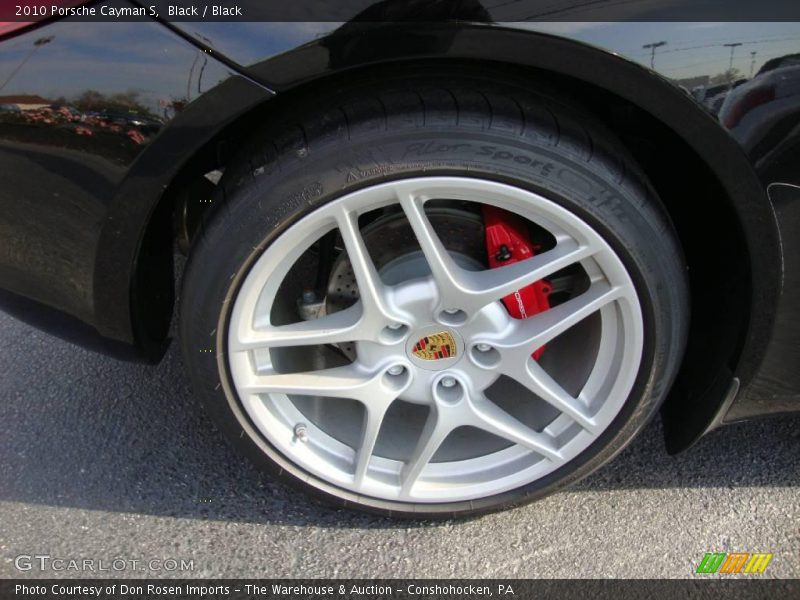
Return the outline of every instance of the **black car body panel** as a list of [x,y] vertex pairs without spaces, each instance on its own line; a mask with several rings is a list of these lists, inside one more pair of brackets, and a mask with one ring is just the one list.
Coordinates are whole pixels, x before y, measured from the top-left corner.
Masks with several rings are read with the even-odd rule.
[[[0,193],[0,209],[4,240],[0,262],[0,279],[5,290],[59,310],[95,328],[101,337],[137,347],[140,355],[157,358],[172,305],[172,252],[150,251],[145,232],[160,198],[181,168],[216,133],[235,118],[273,95],[270,91],[242,77],[158,23],[120,23],[93,25],[66,20],[22,33],[2,43],[0,72],[10,74],[37,40],[47,40],[11,79],[6,78],[0,97],[18,102],[26,111],[0,113],[3,184]],[[52,97],[68,97],[83,108],[78,118],[36,108],[48,106],[39,95],[24,92],[38,81],[56,82]],[[141,303],[147,313],[134,321],[131,314],[137,271],[159,292]],[[107,346],[80,326],[56,327],[62,336],[78,336],[85,344]],[[159,333],[135,332],[134,322],[161,329]],[[25,314],[18,298],[5,301],[15,314]],[[36,62],[41,54],[52,49],[55,60]],[[150,235],[172,235],[168,231],[150,231]]]
[[[692,336],[699,340],[664,410],[672,450],[683,449],[715,423],[800,409],[800,383],[797,372],[800,337],[800,252],[800,152],[800,69],[788,58],[800,50],[800,25],[792,23],[604,23],[619,18],[681,20],[699,4],[688,2],[626,4],[624,16],[577,4],[567,6],[568,23],[524,22],[541,3],[364,2],[340,3],[326,22],[192,23],[149,22],[88,24],[64,19],[6,35],[0,45],[0,307],[53,332],[112,354],[156,361],[163,351],[173,307],[173,227],[181,189],[191,185],[190,175],[214,169],[256,115],[268,119],[271,106],[344,77],[430,62],[521,68],[549,86],[561,87],[590,108],[599,99],[665,130],[681,151],[667,176],[691,189],[691,176],[680,171],[686,157],[701,163],[727,203],[729,219],[706,210],[702,198],[687,198],[678,212],[679,227],[706,231],[712,244],[717,226],[734,230],[739,260],[724,283],[727,335],[719,335],[707,306],[695,314]],[[790,3],[774,2],[773,15],[792,10]],[[699,356],[706,361],[692,371],[691,360]],[[607,118],[629,119],[627,113]]]
[[800,384],[800,312],[800,234],[800,186],[781,184],[774,184],[769,187],[769,193],[780,227],[783,255],[783,280],[782,293],[775,311],[776,319],[769,344],[758,371],[749,386],[738,395],[724,418],[729,421],[738,420],[763,415],[798,411],[798,391]]

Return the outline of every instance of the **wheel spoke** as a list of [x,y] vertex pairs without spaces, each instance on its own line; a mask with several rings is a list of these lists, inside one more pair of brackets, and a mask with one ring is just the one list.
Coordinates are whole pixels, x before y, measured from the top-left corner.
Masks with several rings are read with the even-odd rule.
[[247,393],[280,393],[300,395],[354,399],[366,403],[371,399],[392,393],[390,388],[381,384],[382,373],[368,374],[350,365],[339,367],[305,372],[281,374],[282,373],[252,375],[250,382],[242,386],[242,390]]
[[452,429],[440,416],[436,409],[431,409],[418,443],[411,456],[404,466],[401,473],[401,495],[408,496],[423,470],[429,463],[435,453]]
[[354,473],[354,480],[357,487],[362,486],[368,470],[369,465],[386,411],[390,403],[386,403],[385,406],[375,406],[369,405],[365,406],[365,414],[362,435],[360,445],[356,453],[356,461]]
[[527,355],[524,367],[520,371],[507,373],[544,401],[563,413],[568,415],[584,429],[592,433],[596,432],[597,426],[594,420],[587,414],[586,409],[579,400],[572,396],[558,383],[534,360]]
[[458,273],[463,270],[458,266],[442,243],[430,222],[425,214],[422,202],[409,195],[401,194],[399,198],[401,206],[411,226],[417,240],[426,258],[427,262],[440,293],[442,302],[449,305],[456,300],[458,293]]
[[622,287],[611,287],[605,281],[593,283],[587,291],[552,308],[515,323],[516,331],[501,340],[492,341],[493,344],[509,353],[522,352],[518,356],[525,357],[608,304],[622,297],[625,291]]
[[361,304],[357,303],[344,310],[315,319],[286,325],[252,329],[246,334],[230,342],[230,346],[233,351],[239,351],[270,347],[307,346],[325,344],[331,344],[376,338],[376,333],[362,326],[363,322]]
[[564,462],[551,437],[535,431],[486,398],[482,397],[472,401],[472,411],[476,418],[471,425],[523,446],[540,454],[553,462]]
[[589,245],[580,245],[571,238],[561,241],[551,250],[523,261],[499,268],[480,271],[469,271],[458,266],[443,245],[424,212],[422,202],[410,196],[400,195],[400,203],[420,245],[442,296],[442,303],[448,307],[456,307],[469,313],[473,312],[526,286],[547,277],[568,266],[593,255],[596,250]]
[[379,319],[383,322],[375,325],[378,330],[385,321],[398,321],[387,306],[385,288],[370,256],[359,229],[356,214],[342,210],[337,216],[337,222],[358,287],[359,297],[362,303],[365,319],[373,322]]
[[475,272],[463,271],[462,288],[469,298],[469,306],[479,308],[498,300],[528,285],[552,275],[558,271],[590,256],[596,252],[591,247],[578,245],[574,240],[569,239],[558,243],[553,249],[519,262],[498,268]]

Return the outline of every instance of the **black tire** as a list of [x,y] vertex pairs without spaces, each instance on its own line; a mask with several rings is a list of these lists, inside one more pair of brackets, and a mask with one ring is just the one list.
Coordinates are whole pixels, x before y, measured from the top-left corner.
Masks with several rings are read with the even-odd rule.
[[[351,83],[346,90],[328,89],[279,116],[257,133],[225,172],[213,207],[192,249],[184,279],[181,303],[181,340],[185,361],[195,390],[230,441],[266,471],[336,505],[391,515],[422,517],[452,517],[493,511],[537,499],[582,478],[616,455],[653,416],[671,384],[683,352],[688,327],[688,287],[680,245],[670,221],[657,196],[622,145],[593,118],[531,88],[526,82],[436,72],[415,72],[413,80],[403,73],[379,86],[367,81]],[[494,180],[535,191],[573,211],[604,236],[624,262],[636,285],[644,315],[645,343],[643,358],[634,389],[613,423],[587,450],[558,470],[526,486],[479,500],[440,504],[408,504],[361,497],[309,475],[284,457],[250,424],[233,389],[227,371],[225,335],[229,310],[239,285],[255,258],[292,223],[325,203],[355,189],[396,178],[417,176],[426,175],[460,175]]]

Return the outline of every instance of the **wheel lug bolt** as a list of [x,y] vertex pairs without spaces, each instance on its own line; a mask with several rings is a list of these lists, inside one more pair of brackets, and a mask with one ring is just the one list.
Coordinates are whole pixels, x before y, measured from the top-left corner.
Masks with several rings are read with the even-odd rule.
[[454,377],[448,376],[444,376],[441,381],[441,385],[446,388],[451,388],[455,386],[457,382],[456,381]]
[[402,328],[404,326],[400,323],[390,323],[388,326],[389,329],[394,330],[398,330]]
[[390,375],[395,376],[401,375],[405,370],[405,367],[402,365],[393,365],[387,371]]
[[444,309],[444,312],[448,314],[455,314],[459,312],[459,309],[451,308],[447,309]]
[[308,439],[308,434],[307,427],[305,423],[297,423],[294,429],[294,434],[297,439],[302,442],[306,442]]
[[491,346],[489,344],[485,343],[480,343],[476,345],[477,350],[480,352],[487,352],[491,350]]

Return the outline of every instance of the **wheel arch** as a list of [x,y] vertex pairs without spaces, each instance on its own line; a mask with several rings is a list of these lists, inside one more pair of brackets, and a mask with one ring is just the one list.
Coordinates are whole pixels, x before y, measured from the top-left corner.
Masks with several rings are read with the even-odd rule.
[[[772,328],[772,311],[752,308],[775,306],[780,284],[780,252],[774,218],[765,191],[743,151],[719,124],[681,90],[662,77],[638,65],[598,49],[558,37],[497,27],[467,26],[456,30],[447,44],[432,48],[419,44],[410,49],[388,44],[375,45],[368,55],[353,49],[349,39],[329,40],[337,35],[356,36],[358,32],[332,35],[245,69],[246,75],[280,92],[274,100],[256,102],[229,124],[213,132],[204,143],[195,148],[161,191],[144,223],[130,273],[133,281],[172,250],[173,236],[165,250],[166,231],[172,231],[175,210],[187,185],[203,176],[209,169],[223,166],[227,155],[219,149],[234,145],[255,122],[280,118],[282,111],[304,96],[341,88],[363,77],[381,78],[395,66],[457,65],[485,75],[486,69],[520,74],[544,85],[596,116],[621,138],[652,181],[674,221],[685,250],[692,284],[693,325],[684,366],[664,408],[670,449],[681,450],[700,436],[722,403],[734,375],[744,384],[755,373]],[[169,276],[156,285],[169,287],[130,295],[130,322],[140,347],[166,335],[171,313],[171,262]],[[142,328],[154,293],[169,294],[170,302],[163,305],[157,327]],[[427,26],[414,25],[417,38],[437,39],[437,35],[425,35]],[[331,57],[333,47],[350,47],[347,57]],[[703,201],[685,197],[689,186]],[[707,251],[710,238],[718,251],[711,257]],[[369,43],[368,35],[356,44]]]

